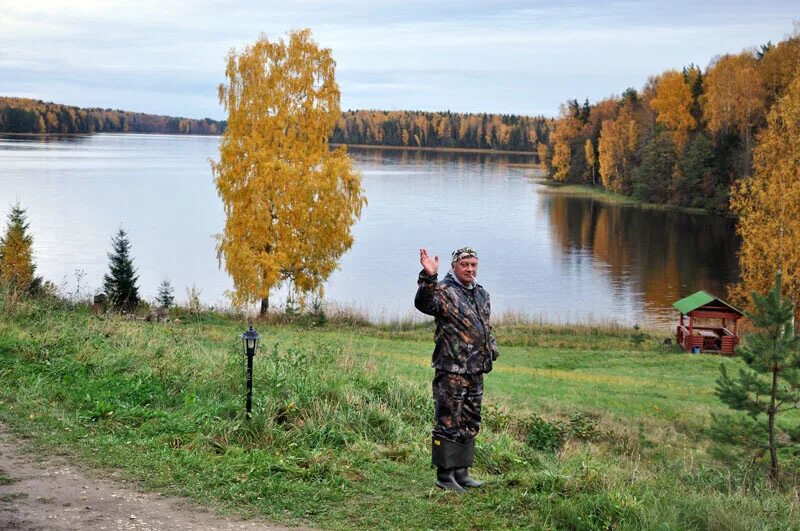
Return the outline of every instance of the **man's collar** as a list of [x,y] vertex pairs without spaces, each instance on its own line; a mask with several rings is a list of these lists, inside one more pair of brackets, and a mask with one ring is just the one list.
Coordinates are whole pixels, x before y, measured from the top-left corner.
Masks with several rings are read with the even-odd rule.
[[473,289],[477,286],[477,282],[474,280],[468,285],[463,284],[458,278],[453,269],[452,269],[448,272],[448,276],[452,277],[455,282],[462,287],[466,289]]

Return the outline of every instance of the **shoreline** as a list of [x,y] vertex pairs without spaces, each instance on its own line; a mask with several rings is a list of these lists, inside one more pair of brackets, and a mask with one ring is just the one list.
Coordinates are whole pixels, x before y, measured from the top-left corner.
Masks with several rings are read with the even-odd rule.
[[[368,145],[362,144],[351,144],[329,143],[329,146],[334,147],[345,146],[349,148],[384,150],[413,151],[424,151],[441,152],[464,153],[487,154],[501,154],[531,156],[538,156],[536,152],[518,151],[511,151],[492,149],[470,148],[455,148],[433,147],[397,146]],[[540,165],[536,164],[537,168]]]
[[589,185],[571,183],[567,184],[560,183],[547,178],[538,178],[534,181],[541,185],[540,193],[566,195],[576,197],[585,197],[593,199],[609,204],[614,204],[626,206],[632,206],[649,209],[677,212],[698,215],[708,215],[724,217],[735,217],[730,215],[715,213],[702,208],[684,207],[666,204],[645,202],[638,199],[602,189],[601,187],[593,187]]

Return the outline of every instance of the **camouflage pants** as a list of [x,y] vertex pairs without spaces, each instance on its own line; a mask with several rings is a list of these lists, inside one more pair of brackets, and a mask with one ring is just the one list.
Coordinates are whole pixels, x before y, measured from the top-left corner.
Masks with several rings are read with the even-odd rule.
[[440,437],[464,444],[474,439],[480,429],[481,417],[481,403],[483,395],[483,373],[473,374],[457,374],[437,370],[433,382],[433,396],[435,403],[435,425],[432,433],[434,437]]

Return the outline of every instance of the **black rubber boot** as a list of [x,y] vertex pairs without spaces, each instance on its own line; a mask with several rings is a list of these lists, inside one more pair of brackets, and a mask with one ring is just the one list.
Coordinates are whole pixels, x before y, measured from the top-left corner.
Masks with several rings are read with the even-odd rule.
[[453,477],[460,486],[464,488],[478,488],[483,486],[483,482],[477,481],[470,477],[468,473],[468,468],[458,468],[453,470]]
[[454,469],[445,469],[441,467],[438,467],[437,474],[436,486],[442,489],[462,493],[467,491],[454,479]]
[[461,462],[459,466],[455,467],[454,474],[454,479],[461,487],[468,488],[478,488],[484,484],[475,480],[470,477],[468,473],[468,468],[473,465],[474,455],[474,439],[462,446]]
[[465,492],[464,488],[456,481],[454,476],[455,470],[471,466],[473,453],[472,448],[474,444],[464,444],[439,437],[433,437],[432,444],[432,462],[437,468],[437,478],[436,485],[440,488],[457,492]]

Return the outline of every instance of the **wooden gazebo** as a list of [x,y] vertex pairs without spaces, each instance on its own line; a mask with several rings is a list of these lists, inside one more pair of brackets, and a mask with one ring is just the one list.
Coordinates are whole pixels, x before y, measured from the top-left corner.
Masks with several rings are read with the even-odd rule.
[[[734,355],[735,346],[739,343],[739,337],[737,331],[737,321],[745,314],[720,299],[704,291],[699,291],[672,304],[681,314],[680,323],[677,327],[676,336],[677,343],[687,352],[693,351],[710,352],[728,355]],[[695,319],[721,319],[720,327],[695,326]]]

